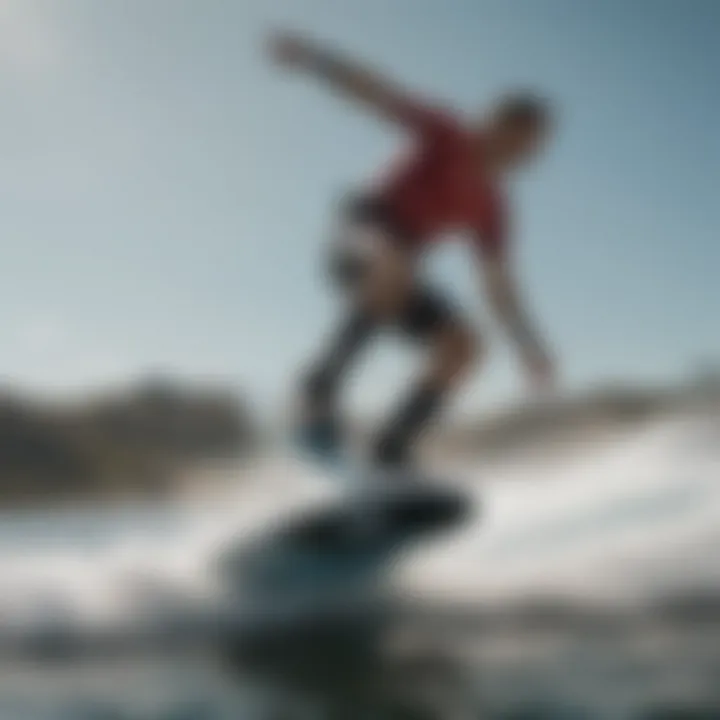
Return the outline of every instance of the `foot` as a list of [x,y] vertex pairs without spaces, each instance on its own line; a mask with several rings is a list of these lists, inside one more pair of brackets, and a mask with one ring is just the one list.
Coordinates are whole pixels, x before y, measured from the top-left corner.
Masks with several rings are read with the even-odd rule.
[[327,417],[302,420],[296,431],[296,440],[299,446],[313,455],[327,461],[335,461],[340,459],[343,445],[341,432],[338,421],[333,417]]
[[371,457],[373,466],[378,474],[384,475],[390,478],[401,478],[413,474],[414,464],[414,459],[410,451],[410,442],[407,438],[396,433],[383,432],[375,441]]
[[306,394],[301,398],[295,425],[294,436],[295,441],[298,446],[316,458],[328,462],[335,462],[339,460],[343,450],[344,435],[339,417],[332,403],[328,402],[320,404]]

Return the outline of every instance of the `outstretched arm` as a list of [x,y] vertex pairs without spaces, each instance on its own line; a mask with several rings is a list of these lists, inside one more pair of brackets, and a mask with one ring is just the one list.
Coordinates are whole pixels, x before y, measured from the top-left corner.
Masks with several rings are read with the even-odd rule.
[[281,65],[301,70],[318,78],[330,85],[335,90],[364,105],[386,119],[408,127],[419,129],[433,121],[432,114],[417,107],[408,97],[404,91],[387,79],[369,69],[346,58],[334,51],[320,46],[295,34],[275,34],[270,39],[270,56]]
[[554,378],[553,362],[545,344],[529,314],[521,296],[517,281],[512,273],[509,261],[504,257],[486,257],[481,260],[482,273],[489,302],[494,312],[516,348],[533,384],[544,389],[553,384]]

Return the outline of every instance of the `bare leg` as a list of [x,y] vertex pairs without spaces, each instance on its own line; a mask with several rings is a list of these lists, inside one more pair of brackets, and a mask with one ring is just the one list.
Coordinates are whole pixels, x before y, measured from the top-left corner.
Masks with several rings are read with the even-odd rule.
[[476,355],[476,342],[470,329],[451,311],[442,298],[417,286],[413,259],[381,232],[370,228],[363,239],[365,250],[363,271],[348,290],[354,313],[348,318],[324,355],[314,366],[305,383],[305,390],[316,419],[309,441],[318,449],[331,449],[338,446],[338,424],[335,417],[335,406],[337,390],[352,362],[379,326],[399,326],[411,335],[423,340],[430,350],[425,371],[377,438],[374,449],[375,460],[384,465],[404,465],[414,443],[440,411],[445,399],[465,376]]
[[401,465],[407,462],[410,450],[417,439],[440,411],[446,398],[465,377],[477,354],[477,343],[471,330],[441,296],[426,288],[418,286],[413,262],[406,252],[391,243],[379,244],[375,263],[363,286],[359,288],[358,302],[381,324],[399,327],[412,336],[423,341],[429,347],[429,355],[425,371],[377,438],[374,450],[374,459],[382,465]]
[[324,352],[314,363],[304,382],[305,394],[314,414],[334,414],[338,388],[352,364],[360,353],[367,345],[377,326],[373,317],[366,310],[358,309],[343,319],[342,324],[327,346]]
[[470,330],[456,320],[441,327],[430,341],[431,347],[426,368],[396,412],[390,419],[377,438],[374,451],[376,462],[386,466],[401,466],[407,463],[413,445],[441,411],[445,401],[466,376],[477,354],[476,342]]
[[398,250],[379,229],[350,227],[362,251],[358,255],[341,255],[338,275],[345,295],[351,309],[330,341],[304,378],[302,384],[302,421],[300,429],[303,444],[326,457],[335,456],[342,443],[342,430],[337,408],[338,395],[347,374],[359,355],[367,346],[378,328],[396,315],[411,284],[412,269],[406,254]]

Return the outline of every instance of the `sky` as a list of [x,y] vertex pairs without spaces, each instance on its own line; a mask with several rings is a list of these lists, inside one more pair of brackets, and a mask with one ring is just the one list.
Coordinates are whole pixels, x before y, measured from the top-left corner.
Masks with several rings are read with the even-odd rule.
[[[320,264],[336,197],[371,177],[402,142],[393,129],[331,95],[315,82],[278,73],[263,56],[263,39],[271,27],[295,28],[370,62],[410,87],[470,112],[481,109],[506,88],[533,87],[547,94],[558,105],[559,131],[545,158],[515,185],[516,251],[528,296],[559,357],[562,381],[571,389],[615,379],[654,380],[677,376],[707,358],[720,358],[720,223],[717,197],[720,186],[720,4],[712,0],[362,0],[0,0],[0,347],[0,379],[44,391],[76,391],[153,372],[228,380],[262,404],[286,397],[300,363],[310,356],[337,314],[332,294],[322,281]],[[516,367],[477,292],[467,250],[459,241],[437,251],[431,268],[490,340],[486,371],[475,379],[460,404],[471,409],[517,396],[522,390]],[[371,354],[353,386],[357,403],[381,407],[419,359],[391,338]]]

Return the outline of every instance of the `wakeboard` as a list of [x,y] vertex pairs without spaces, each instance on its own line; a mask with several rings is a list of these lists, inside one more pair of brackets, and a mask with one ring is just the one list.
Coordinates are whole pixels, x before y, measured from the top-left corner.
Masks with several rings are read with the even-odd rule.
[[224,562],[224,575],[233,577],[233,585],[242,588],[243,594],[271,600],[331,593],[350,595],[371,587],[381,581],[397,556],[420,541],[429,539],[452,529],[470,515],[471,506],[466,496],[449,488],[424,485],[391,490],[360,499],[344,499],[320,508],[292,514],[229,553]]
[[[346,488],[339,500],[321,507],[293,513],[226,554],[222,560],[224,576],[232,578],[232,584],[241,589],[244,595],[275,602],[281,598],[357,597],[359,593],[377,586],[387,575],[395,558],[418,542],[430,539],[455,528],[470,516],[474,508],[466,494],[444,483],[422,479],[406,471],[401,478],[385,477],[379,482],[379,472],[365,471],[364,478],[335,452],[326,454],[316,447],[303,446],[305,453]],[[358,484],[371,490],[357,492]]]

